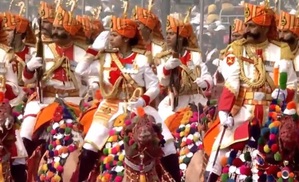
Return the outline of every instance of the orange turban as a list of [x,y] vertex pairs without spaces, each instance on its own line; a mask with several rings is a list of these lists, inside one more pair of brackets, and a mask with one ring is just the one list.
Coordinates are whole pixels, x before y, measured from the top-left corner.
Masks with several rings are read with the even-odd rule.
[[21,16],[13,14],[9,12],[7,12],[1,15],[3,18],[3,22],[2,27],[5,29],[12,30],[16,29],[16,32],[19,33],[24,33],[30,28],[29,24],[29,20]]
[[274,17],[275,14],[274,11],[269,8],[265,6],[260,6],[247,3],[245,3],[245,7],[244,12],[245,19],[244,22],[246,23],[250,21],[252,21],[256,24],[262,26],[270,26]]
[[55,10],[54,6],[51,5],[43,1],[40,2],[39,13],[40,17],[44,20],[46,20],[52,23],[53,23],[55,15]]
[[146,9],[139,7],[135,6],[135,8],[133,12],[133,17],[134,19],[139,21],[142,23],[151,30],[153,31],[154,38],[161,39],[159,40],[164,40],[162,33],[161,24],[158,17],[150,11]]
[[183,21],[181,21],[171,16],[168,16],[167,19],[167,23],[166,28],[167,32],[168,30],[172,30],[173,32],[177,33],[177,30],[179,30],[179,35],[182,37],[187,38],[191,36],[193,32],[193,29],[191,24],[189,23],[183,23]]
[[104,27],[101,21],[99,20],[92,20],[92,31],[93,29],[92,34],[93,37],[97,37],[104,29]]
[[236,33],[239,34],[243,34],[245,26],[244,25],[243,21],[239,19],[234,19],[234,23],[232,29],[232,34]]
[[69,33],[73,36],[75,36],[82,27],[81,26],[79,22],[73,17],[72,16],[70,12],[68,12],[65,10],[60,6],[59,6],[56,12],[56,14],[53,22],[53,26],[56,27],[62,27]]
[[275,40],[278,38],[278,34],[276,24],[275,17],[275,13],[273,10],[266,6],[252,5],[254,4],[245,3],[244,5],[245,9],[244,10],[244,14],[245,18],[244,23],[251,21],[256,24],[261,26],[265,26],[269,27],[268,38],[269,39]]
[[177,30],[179,30],[179,36],[186,38],[188,40],[189,46],[187,47],[192,48],[196,48],[197,50],[198,46],[197,39],[195,34],[194,33],[192,26],[190,23],[184,23],[184,22],[177,19],[169,15],[167,18],[167,22],[166,29],[167,31],[171,30],[176,33],[177,33]]
[[83,33],[86,38],[90,38],[92,33],[92,25],[89,17],[85,15],[81,16],[77,15],[76,18],[77,21],[81,24],[82,28],[80,32]]
[[281,30],[288,30],[292,32],[298,36],[299,36],[299,17],[298,17],[295,15],[293,15],[283,11],[282,10],[280,16],[279,20],[278,29]]
[[138,31],[136,22],[134,20],[123,18],[118,18],[114,16],[113,16],[111,21],[112,23],[111,27],[111,31],[115,31],[116,32],[122,36],[126,37],[127,38],[133,38],[137,35],[137,31]]

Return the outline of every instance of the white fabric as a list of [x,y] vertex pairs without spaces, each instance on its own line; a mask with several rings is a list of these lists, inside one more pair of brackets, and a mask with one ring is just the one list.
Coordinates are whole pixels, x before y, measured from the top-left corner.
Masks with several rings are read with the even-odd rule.
[[109,38],[110,31],[104,31],[102,32],[101,32],[95,40],[91,47],[93,49],[98,51],[107,48],[109,41],[108,42]]
[[201,77],[197,78],[196,79],[194,82],[195,83],[199,86],[197,87],[203,88],[207,88],[208,86],[207,82]]
[[133,108],[144,107],[146,103],[145,102],[143,98],[138,98],[138,100],[134,103],[133,104]]
[[286,99],[287,95],[287,90],[278,89],[278,88],[274,90],[271,95],[273,99],[277,99],[277,98],[282,101],[284,101]]
[[219,176],[221,175],[222,169],[221,159],[224,157],[225,157],[226,153],[230,150],[226,149],[223,149],[219,151],[216,161],[215,165],[213,167],[213,163],[216,156],[216,151],[214,151],[212,152],[210,158],[209,156],[209,160],[207,164],[206,171],[212,172],[218,175]]
[[165,63],[164,67],[166,70],[170,70],[175,68],[179,66],[180,64],[181,66],[181,61],[177,58],[172,58],[168,59],[169,60]]
[[33,71],[41,67],[42,67],[42,58],[40,57],[32,57],[27,63],[27,68],[31,71]]

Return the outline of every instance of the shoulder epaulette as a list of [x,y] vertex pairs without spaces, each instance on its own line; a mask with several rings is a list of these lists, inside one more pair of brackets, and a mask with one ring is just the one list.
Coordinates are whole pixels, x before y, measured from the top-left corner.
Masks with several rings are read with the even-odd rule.
[[87,50],[89,46],[89,45],[81,43],[77,41],[75,41],[74,44],[75,45],[79,47],[84,50]]
[[158,38],[153,38],[152,41],[153,43],[158,45],[162,47],[166,46],[165,41],[164,40],[156,39]]
[[291,49],[287,43],[279,41],[274,40],[270,40],[270,44],[271,43],[279,47],[280,47],[281,51],[281,59],[289,60],[293,60],[295,57],[296,56],[292,53]]
[[133,47],[132,51],[139,54],[145,55],[147,51],[146,49],[141,48],[137,47]]
[[194,48],[186,47],[186,50],[190,50],[189,51],[201,53],[200,49],[196,48]]
[[171,51],[167,50],[168,51],[159,52],[161,53],[156,54],[155,58],[159,58],[158,59],[162,58],[171,54]]
[[9,52],[13,51],[14,50],[10,47],[4,44],[1,44],[0,42],[0,49],[1,49],[8,53]]

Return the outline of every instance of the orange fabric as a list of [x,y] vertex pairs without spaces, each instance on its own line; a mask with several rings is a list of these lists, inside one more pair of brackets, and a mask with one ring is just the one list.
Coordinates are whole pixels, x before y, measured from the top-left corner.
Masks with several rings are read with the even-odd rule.
[[295,15],[293,15],[283,11],[281,11],[279,19],[278,29],[283,31],[288,30],[292,32],[298,36],[299,36],[299,17]]
[[116,32],[122,36],[126,37],[127,38],[134,38],[137,34],[137,25],[135,21],[130,19],[122,18],[118,18],[114,16],[113,15],[111,22],[112,20],[111,30]]
[[99,20],[92,20],[92,35],[93,37],[97,37],[104,29],[103,23]]
[[177,33],[178,28],[179,30],[179,36],[183,37],[188,39],[189,46],[187,47],[192,48],[198,48],[198,45],[196,36],[194,32],[191,24],[189,23],[184,23],[184,22],[177,19],[171,16],[168,16],[167,19],[166,31],[172,30],[173,32]]
[[183,121],[184,116],[187,111],[191,111],[191,110],[188,106],[187,108],[183,108],[179,110],[173,114],[168,117],[165,121],[165,123],[168,128],[172,134],[175,134],[177,129],[178,129],[181,124],[182,119]]
[[[57,107],[59,106],[59,103],[55,102],[53,102],[46,107],[41,110],[36,119],[37,119],[36,122],[34,129],[34,133],[36,131],[42,126],[51,120],[53,117]],[[73,109],[77,117],[78,116],[80,115],[80,110],[79,106],[76,105],[71,103],[67,103],[68,106],[72,109]]]
[[244,22],[242,20],[238,19],[234,19],[234,23],[232,29],[232,34],[236,33],[239,34],[243,34],[245,26],[244,27]]
[[278,38],[278,35],[276,23],[275,18],[275,12],[271,9],[269,7],[256,5],[245,3],[244,6],[244,14],[245,18],[244,22],[245,24],[250,21],[251,21],[256,24],[261,26],[265,26],[269,27],[268,35],[268,39],[275,40],[279,39]]
[[81,16],[77,15],[76,18],[77,21],[81,24],[82,28],[81,30],[83,31],[80,33],[84,33],[84,34],[86,38],[90,38],[92,34],[92,24],[89,17],[85,15]]
[[13,14],[9,12],[8,12],[1,14],[1,15],[3,19],[3,23],[2,26],[3,28],[8,30],[12,30],[16,29],[16,32],[19,33],[24,33],[30,28],[29,21],[29,20],[21,16]]
[[40,2],[39,13],[40,17],[44,20],[46,20],[52,23],[53,23],[55,15],[55,10],[54,6],[51,5],[43,1]]
[[134,19],[139,21],[142,23],[147,27],[153,31],[153,36],[159,40],[164,40],[162,33],[161,22],[160,22],[158,17],[150,11],[149,11],[146,9],[139,7],[135,6],[134,12],[133,13],[133,17]]
[[55,19],[54,17],[53,26],[56,27],[62,27],[69,33],[73,36],[75,36],[79,31],[82,27],[80,23],[73,17],[72,16],[70,12],[68,12],[60,6],[57,9]]
[[92,123],[93,119],[93,117],[95,113],[97,110],[99,103],[98,103],[96,104],[95,104],[90,108],[81,116],[79,120],[81,125],[83,125],[84,131],[83,129],[83,134],[86,135]]
[[203,141],[203,145],[205,153],[209,156],[211,155],[212,149],[215,141],[217,137],[220,132],[220,121],[218,116],[215,121],[213,123],[209,129],[205,134]]

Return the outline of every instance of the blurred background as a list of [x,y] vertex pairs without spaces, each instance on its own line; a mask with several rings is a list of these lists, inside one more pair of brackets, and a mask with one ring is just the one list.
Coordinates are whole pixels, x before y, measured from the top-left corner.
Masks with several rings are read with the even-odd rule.
[[[264,3],[264,0],[247,0],[243,1],[239,0],[155,0],[153,10],[160,19],[163,26],[163,32],[165,29],[167,15],[171,13],[179,13],[186,14],[188,8],[192,7],[191,22],[198,38],[198,42],[202,51],[204,60],[210,64],[209,68],[211,73],[215,72],[211,62],[219,56],[219,51],[225,48],[229,41],[229,36],[230,26],[235,18],[243,19],[244,14],[243,5],[244,2],[248,2],[254,4],[260,4]],[[113,15],[120,16],[123,12],[122,7],[124,3],[120,0],[77,0],[77,5],[74,11],[74,15],[92,15],[92,9],[101,6],[102,8],[102,12],[100,17],[104,24],[109,20],[108,16]],[[268,0],[271,6],[278,12],[282,10],[289,12],[297,12],[297,8],[298,0]],[[40,1],[38,0],[23,0],[23,1],[27,10],[22,14],[32,21],[37,16],[38,8]],[[0,0],[0,12],[4,12],[8,10],[11,3],[11,12],[19,13],[20,9],[16,4],[21,0],[14,0],[12,4],[12,0]],[[133,7],[137,5],[138,6],[147,7],[148,4],[148,0],[129,0],[130,9],[127,11],[131,14]],[[49,3],[54,3],[54,0],[43,0]],[[64,5],[67,0],[61,0]]]

